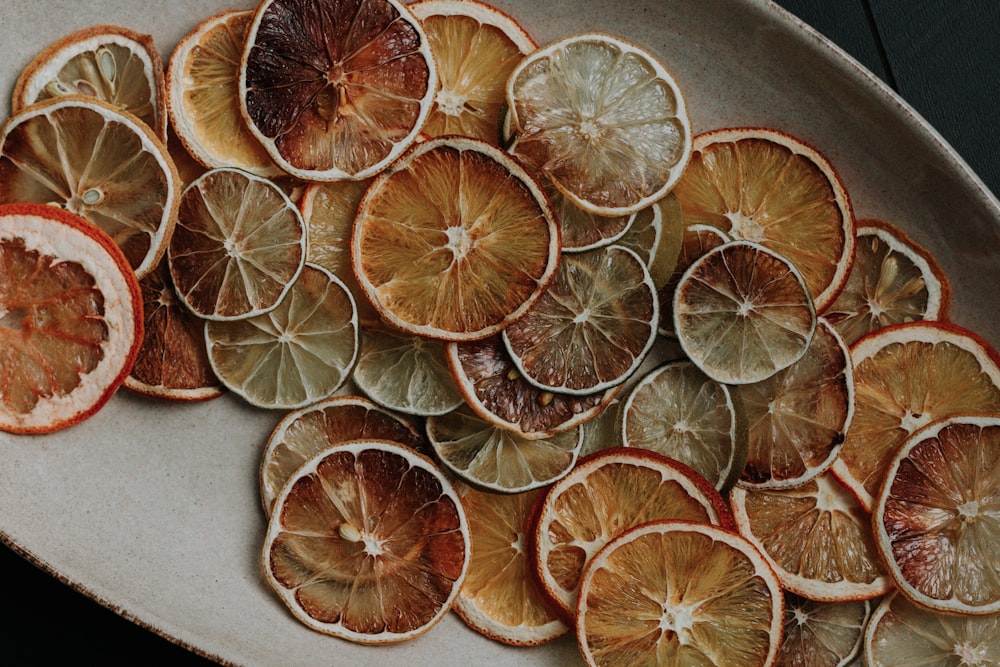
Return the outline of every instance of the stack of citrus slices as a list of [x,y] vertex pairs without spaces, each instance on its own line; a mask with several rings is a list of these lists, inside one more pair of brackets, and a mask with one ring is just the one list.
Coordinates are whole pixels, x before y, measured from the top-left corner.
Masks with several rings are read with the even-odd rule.
[[[121,384],[150,397],[198,401],[224,393],[286,415],[262,442],[259,491],[268,523],[262,555],[266,580],[293,615],[314,630],[365,644],[399,643],[428,631],[452,608],[475,631],[505,644],[533,647],[572,633],[588,665],[848,665],[864,650],[869,664],[992,664],[996,642],[981,638],[1000,613],[1000,358],[977,334],[947,322],[951,286],[931,254],[889,221],[857,220],[847,188],[821,150],[784,131],[749,126],[694,133],[683,92],[664,61],[642,46],[598,32],[568,36],[541,47],[514,18],[478,0],[263,0],[254,10],[225,12],[194,25],[163,67],[151,38],[111,25],[75,33],[42,51],[22,76],[0,143],[0,270],[18,278],[0,285],[0,429],[30,434],[67,427],[96,412]],[[916,636],[941,649],[940,663],[919,662],[907,638]],[[943,649],[934,632],[955,638]]]

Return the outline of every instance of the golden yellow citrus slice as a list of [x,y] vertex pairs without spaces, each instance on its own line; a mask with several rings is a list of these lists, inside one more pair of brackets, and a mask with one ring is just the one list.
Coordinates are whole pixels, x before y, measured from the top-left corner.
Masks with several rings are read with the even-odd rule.
[[0,430],[18,433],[44,433],[66,428],[91,416],[105,404],[124,380],[136,358],[143,337],[142,302],[137,279],[120,251],[108,236],[80,217],[59,208],[36,204],[12,204],[0,206],[0,323]]
[[611,541],[595,555],[584,571],[576,622],[577,639],[587,665],[614,667],[716,665],[773,666],[781,641],[783,624],[783,599],[780,585],[763,557],[744,538],[714,526],[684,521],[655,521],[629,530]]
[[861,650],[864,631],[872,610],[872,603],[867,600],[836,602],[818,602],[786,592],[785,599],[785,617],[783,637],[775,667],[801,667],[825,665],[831,667],[845,667],[856,663],[856,659]]
[[361,287],[382,316],[393,326],[414,334],[455,341],[482,339],[494,334],[525,314],[537,301],[555,273],[559,258],[559,231],[545,197],[533,179],[511,157],[496,148],[478,140],[449,137],[422,142],[374,182],[361,203],[352,238],[352,264]]
[[277,498],[264,540],[263,561],[267,582],[296,617],[313,630],[363,644],[386,644],[409,640],[426,632],[450,610],[465,577],[470,549],[468,526],[460,500],[449,482],[428,459],[407,448],[385,441],[364,440],[335,446],[315,455],[293,474]]
[[307,3],[290,0],[266,0],[259,4],[248,31],[240,68],[239,99],[248,127],[282,169],[304,180],[362,179],[375,174],[399,156],[417,137],[430,110],[437,86],[436,68],[424,30],[403,3],[393,0],[319,0]]
[[1000,446],[1000,415],[955,417],[936,422],[913,435],[892,456],[873,513],[876,541],[898,590],[920,606],[947,613],[976,614],[994,614],[1000,612]]

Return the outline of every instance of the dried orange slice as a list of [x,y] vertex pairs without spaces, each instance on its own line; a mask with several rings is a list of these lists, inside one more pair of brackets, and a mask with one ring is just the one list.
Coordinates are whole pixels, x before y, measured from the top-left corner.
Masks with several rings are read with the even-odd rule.
[[40,101],[70,95],[82,95],[104,101],[137,117],[162,141],[166,141],[167,116],[165,106],[164,67],[152,37],[118,25],[97,25],[74,32],[51,44],[36,56],[23,71],[15,85],[12,97],[12,110],[15,114],[25,107]]
[[861,650],[864,631],[872,610],[872,603],[867,600],[836,602],[818,602],[786,592],[785,599],[785,619],[782,643],[775,664],[779,667],[800,667],[810,665],[825,665],[831,667],[846,667],[854,663]]
[[352,238],[352,264],[361,287],[382,316],[393,326],[414,334],[453,341],[476,340],[491,336],[525,314],[537,301],[555,273],[559,258],[559,229],[543,194],[533,179],[512,158],[499,149],[477,140],[454,137],[423,141],[374,182],[361,202]]
[[579,461],[572,471],[550,487],[540,507],[533,542],[533,557],[543,588],[562,614],[569,618],[573,616],[585,566],[600,548],[627,529],[656,519],[680,519],[710,523],[729,528],[734,526],[731,514],[718,492],[705,480],[684,465],[652,451],[618,447],[601,450]]
[[283,174],[247,127],[240,110],[239,95],[239,76],[246,31],[253,16],[253,11],[230,10],[219,13],[204,20],[180,40],[171,55],[166,76],[167,104],[170,120],[180,142],[195,159],[208,168],[234,167],[262,176],[271,177]]
[[912,240],[896,226],[886,221],[866,219],[857,221],[857,239],[854,263],[843,290],[824,314],[837,328],[849,345],[865,334],[888,325],[919,320],[946,320],[951,297],[950,283],[932,255]]
[[680,176],[691,154],[691,132],[684,99],[675,81],[662,63],[645,49],[611,36],[596,33],[571,35],[537,50],[520,62],[508,80],[506,93],[517,143],[517,154],[547,177],[571,200],[585,210],[602,215],[627,215],[650,205],[667,194]]
[[883,328],[860,339],[851,348],[855,387],[855,413],[840,454],[833,467],[834,474],[851,488],[866,509],[871,510],[893,453],[916,431],[934,421],[958,414],[976,413],[993,414],[1000,412],[1000,356],[976,334],[953,325],[933,322],[915,322]]
[[359,326],[353,298],[341,281],[321,267],[307,263],[301,273],[277,307],[263,314],[238,320],[208,320],[205,331],[210,362],[215,373],[226,386],[255,406],[276,409],[296,409],[329,397],[346,382],[357,355]]
[[873,513],[876,543],[900,592],[920,606],[947,613],[994,614],[1000,611],[1000,491],[1000,415],[955,417],[935,422],[912,436],[892,456]]
[[430,452],[426,440],[413,424],[401,416],[387,410],[360,396],[337,396],[291,412],[278,423],[270,435],[261,458],[259,473],[261,498],[265,514],[270,515],[273,504],[285,483],[301,465],[330,446],[360,439],[387,440],[410,447],[422,453]]
[[437,68],[439,82],[432,109],[422,131],[432,137],[456,134],[476,138],[498,146],[501,111],[505,104],[505,87],[508,76],[525,55],[535,50],[536,44],[522,27],[510,16],[491,6],[477,0],[422,0],[407,6],[425,30]]
[[680,200],[685,225],[704,224],[717,227],[734,240],[745,240],[760,244],[787,258],[803,276],[818,312],[823,313],[840,292],[848,276],[854,256],[855,223],[848,194],[831,163],[818,151],[801,140],[779,131],[765,128],[736,128],[712,131],[695,137],[691,162],[674,191]]
[[543,438],[529,438],[485,420],[464,405],[445,415],[427,417],[426,423],[427,435],[438,459],[453,473],[469,484],[496,493],[518,493],[546,486],[567,474],[576,462],[582,442],[582,434],[578,428]]
[[454,607],[459,616],[474,630],[494,640],[513,646],[533,646],[549,642],[566,634],[570,629],[549,607],[535,579],[527,545],[532,507],[544,491],[538,490],[514,494],[495,494],[467,488],[459,492],[467,518],[472,546],[467,574]]
[[146,125],[133,116],[95,98],[67,97],[56,98],[27,107],[9,119],[4,126],[0,143],[0,202],[34,202],[58,205],[86,218],[108,233],[125,254],[131,266],[140,278],[149,273],[162,257],[175,225],[180,191],[179,179],[166,147]]
[[772,489],[749,489],[738,486],[730,492],[730,501],[740,533],[756,545],[771,564],[785,589],[812,600],[833,601],[868,599],[880,596],[892,588],[892,582],[875,546],[870,529],[870,516],[859,504],[854,496],[829,473],[820,475],[796,488]]
[[789,261],[760,245],[745,241],[733,241],[711,250],[689,267],[678,284],[673,303],[675,333],[687,356],[710,377],[726,384],[748,384],[762,381],[799,360],[807,350],[816,326],[816,313],[802,277]]
[[274,183],[241,170],[224,168],[209,171],[188,186],[182,196],[177,226],[170,242],[168,255],[171,275],[178,294],[184,304],[201,317],[212,320],[231,320],[252,317],[273,309],[284,298],[304,265],[306,252],[306,231],[298,209]]
[[313,630],[364,644],[396,643],[418,637],[438,622],[450,609],[465,577],[470,548],[468,526],[460,500],[449,482],[428,459],[407,448],[390,442],[365,440],[335,446],[316,455],[295,472],[277,498],[265,537],[263,559],[267,582],[296,617]]
[[417,137],[430,110],[437,86],[436,68],[427,38],[418,22],[401,2],[394,0],[322,0],[306,3],[289,0],[266,0],[259,4],[248,31],[240,69],[239,98],[248,127],[282,169],[304,180],[360,179],[374,175],[400,155]]
[[563,255],[554,280],[530,312],[502,332],[504,342],[518,370],[526,380],[545,390],[575,395],[593,394],[621,384],[638,368],[653,345],[658,319],[658,302],[652,280],[644,263],[634,252],[617,244],[583,253]]
[[665,284],[659,287],[658,292],[660,307],[659,334],[674,337],[674,319],[673,302],[678,283],[686,271],[693,263],[711,250],[730,241],[728,237],[716,228],[706,225],[697,224],[686,226],[683,231],[680,246],[674,270]]
[[124,383],[127,388],[144,395],[163,399],[193,401],[215,398],[223,394],[223,387],[213,372],[208,358],[204,332],[204,321],[184,306],[175,293],[166,262],[162,262],[139,283],[143,300],[144,324],[144,336],[141,348],[129,375]]
[[804,356],[792,365],[763,381],[733,388],[749,431],[748,459],[738,482],[743,486],[759,488],[777,488],[798,486],[829,469],[838,455],[852,421],[855,403],[852,361],[848,348],[833,326],[820,317],[813,337]]
[[0,430],[18,433],[43,433],[62,429],[84,420],[99,410],[122,383],[134,362],[142,340],[142,300],[137,280],[126,260],[108,236],[82,218],[55,207],[36,204],[0,205],[0,297]]
[[970,617],[942,614],[913,605],[905,596],[895,593],[884,598],[873,614],[864,635],[864,664],[873,667],[949,667],[953,665],[1000,665],[1000,644],[995,640],[1000,634],[1000,615]]
[[773,665],[781,642],[783,623],[783,596],[777,579],[757,550],[740,536],[714,526],[683,521],[656,521],[629,530],[611,541],[594,556],[584,571],[576,622],[577,637],[584,659],[590,666],[658,665],[664,667],[686,667],[690,665],[739,665],[743,667]]

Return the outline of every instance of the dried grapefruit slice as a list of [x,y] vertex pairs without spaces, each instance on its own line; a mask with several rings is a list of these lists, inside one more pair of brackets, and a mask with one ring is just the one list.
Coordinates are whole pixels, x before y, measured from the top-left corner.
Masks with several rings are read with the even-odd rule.
[[142,300],[137,280],[124,257],[109,237],[84,219],[55,207],[36,204],[13,204],[0,206],[0,309],[0,430],[18,433],[43,433],[62,429],[88,418],[102,407],[125,379],[138,353],[142,338]]
[[601,549],[585,568],[577,610],[576,629],[579,646],[588,665],[614,667],[654,665],[665,667],[686,667],[690,665],[739,665],[743,667],[773,665],[781,642],[783,623],[783,599],[780,585],[764,558],[744,538],[714,526],[683,521],[655,521],[624,532]]
[[522,316],[537,301],[555,273],[559,257],[559,229],[541,189],[516,161],[499,149],[478,140],[450,137],[422,142],[373,182],[361,203],[352,238],[352,264],[360,286],[385,320],[407,332],[451,341],[476,340],[491,336]]
[[391,442],[365,440],[335,446],[316,455],[295,472],[277,498],[265,537],[263,559],[267,582],[298,619],[314,630],[363,644],[397,643],[419,636],[436,624],[450,609],[465,577],[470,551],[468,525],[460,500],[449,482],[426,457]]
[[304,180],[360,179],[374,175],[400,155],[416,139],[431,108],[437,85],[436,69],[424,31],[406,7],[396,0],[321,0],[305,3],[294,0],[265,0],[259,4],[247,34],[240,70],[239,99],[248,127],[282,169]]
[[785,599],[785,617],[783,639],[775,665],[779,667],[804,667],[811,666],[846,667],[854,663],[861,650],[864,631],[872,610],[872,603],[867,600],[839,602],[818,602],[786,592]]
[[936,422],[913,435],[893,454],[873,512],[876,543],[900,592],[920,606],[946,613],[973,614],[994,614],[1000,611],[1000,440],[1000,417],[992,415],[985,417],[954,417]]

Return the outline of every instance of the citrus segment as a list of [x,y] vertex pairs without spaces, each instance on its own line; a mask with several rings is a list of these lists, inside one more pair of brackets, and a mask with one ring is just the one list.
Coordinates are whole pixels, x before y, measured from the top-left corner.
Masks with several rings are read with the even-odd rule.
[[430,110],[437,84],[436,69],[424,31],[406,7],[395,0],[321,0],[306,3],[295,0],[266,0],[260,3],[248,31],[240,68],[239,99],[248,126],[281,169],[306,180],[361,179],[375,174],[400,155],[416,138]]
[[142,301],[137,280],[120,251],[107,236],[82,218],[55,207],[33,204],[0,205],[0,306],[0,430],[18,433],[42,433],[63,429],[87,418],[102,407],[124,380],[135,360],[142,338]]
[[864,631],[871,613],[872,603],[867,600],[839,602],[818,602],[787,593],[785,597],[785,617],[783,639],[775,665],[779,667],[845,667],[854,663],[861,649]]
[[476,140],[451,137],[422,142],[375,181],[361,203],[352,238],[352,264],[362,288],[381,315],[394,326],[414,334],[455,341],[480,339],[490,336],[521,317],[535,303],[554,274],[559,257],[559,230],[540,188],[514,160],[498,149]]
[[732,240],[714,227],[699,224],[684,227],[677,259],[674,270],[666,283],[658,287],[658,297],[660,305],[659,334],[675,337],[673,302],[677,287],[683,275],[693,263],[711,250]]
[[739,536],[714,526],[681,521],[656,521],[626,531],[601,549],[586,568],[581,588],[576,625],[578,641],[587,664],[614,667],[714,665],[773,665],[780,644],[783,624],[783,596],[777,580],[755,548]]
[[406,448],[388,442],[362,441],[334,446],[312,457],[292,476],[277,499],[265,537],[263,552],[264,569],[269,585],[300,621],[313,630],[361,643],[384,644],[413,639],[437,623],[451,607],[465,577],[470,547],[467,522],[461,504],[450,484],[429,460]]

